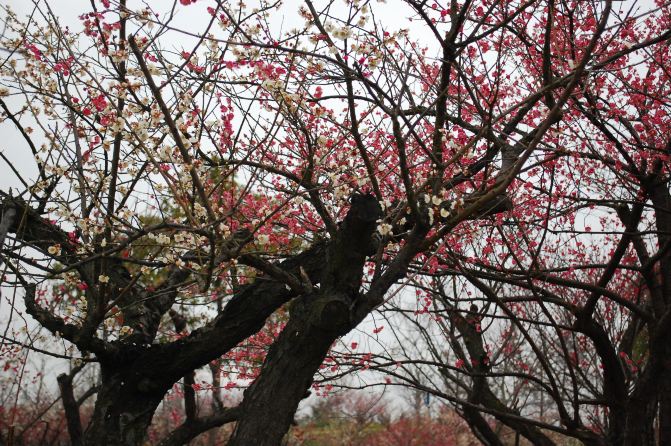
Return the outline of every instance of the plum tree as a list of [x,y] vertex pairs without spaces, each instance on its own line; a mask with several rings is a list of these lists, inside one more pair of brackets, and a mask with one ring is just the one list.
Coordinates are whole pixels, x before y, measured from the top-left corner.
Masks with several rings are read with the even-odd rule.
[[[19,135],[35,166],[32,174],[1,155],[22,187],[2,193],[0,232],[5,288],[23,289],[23,301],[9,301],[10,317],[30,315],[47,333],[79,351],[74,356],[99,366],[100,378],[94,409],[87,427],[71,412],[70,431],[84,445],[143,445],[155,410],[180,379],[192,389],[194,371],[218,360],[252,380],[239,404],[199,417],[190,391],[184,391],[186,419],[169,444],[182,444],[211,427],[236,421],[229,445],[280,445],[298,407],[338,340],[373,315],[391,308],[414,287],[441,327],[461,365],[447,368],[460,391],[429,387],[457,404],[481,441],[498,445],[488,413],[531,440],[546,445],[548,428],[591,443],[633,444],[641,438],[652,445],[655,414],[659,414],[659,442],[669,441],[669,330],[667,234],[668,175],[669,3],[536,0],[397,1],[394,9],[367,0],[239,3],[187,0],[157,6],[128,0],[94,0],[82,8],[78,23],[66,25],[58,18],[60,3],[37,0],[25,18],[4,6],[0,101],[4,128]],[[483,327],[494,324],[507,355],[534,356],[535,374],[514,371],[530,395],[548,391],[558,416],[547,423],[491,397],[490,380],[501,376],[505,393],[512,372],[498,373]],[[593,239],[584,236],[594,220],[604,231]],[[601,431],[594,419],[606,410],[608,428]],[[470,309],[468,293],[476,293],[482,310]],[[459,283],[454,294],[446,287],[451,277]],[[21,342],[18,336],[3,336],[3,343]],[[628,361],[637,362],[636,381]]]

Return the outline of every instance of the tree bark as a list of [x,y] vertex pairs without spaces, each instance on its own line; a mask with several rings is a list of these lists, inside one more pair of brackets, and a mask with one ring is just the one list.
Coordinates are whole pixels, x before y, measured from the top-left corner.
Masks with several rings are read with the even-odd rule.
[[503,446],[504,444],[498,437],[489,424],[484,418],[479,411],[468,407],[463,407],[463,416],[467,423],[471,431],[480,442],[485,446]]
[[[339,333],[322,329],[312,324],[306,314],[294,314],[270,350],[259,377],[245,393],[241,418],[228,446],[272,446],[281,444],[281,440],[289,428],[299,403],[304,397],[312,382],[314,376],[333,342]],[[303,311],[309,311],[311,298],[306,296]]]
[[132,367],[101,365],[102,382],[98,395],[92,419],[84,434],[83,445],[88,446],[140,446],[144,444],[147,431],[151,423],[154,412],[168,389],[146,389],[140,376]]
[[199,435],[209,430],[212,434],[217,434],[216,428],[225,424],[236,420],[239,413],[239,407],[232,408],[223,409],[218,412],[206,417],[198,418],[186,421],[172,432],[157,445],[160,446],[178,446],[187,445],[190,441],[194,439]]
[[[659,421],[658,444],[661,445],[671,445],[671,353],[665,358],[665,373],[662,374],[661,379],[661,389],[659,399]],[[667,347],[667,350],[671,350],[671,347]]]
[[[624,429],[608,426],[616,432],[621,433],[619,437],[609,436],[609,444],[616,446],[620,445],[627,446],[655,446],[654,423],[657,404],[657,399],[640,398],[635,396],[630,398],[630,403],[626,415],[626,420]],[[667,444],[665,443],[659,443],[660,446]]]
[[64,373],[59,375],[57,379],[58,384],[61,395],[61,398],[67,423],[68,431],[72,446],[80,446],[82,443],[82,428],[79,410],[79,406],[75,398],[72,384],[72,380],[76,371],[69,375]]
[[354,324],[352,309],[358,297],[366,257],[375,251],[372,235],[381,210],[375,198],[369,195],[355,195],[352,199],[352,206],[326,253],[326,263],[320,283],[321,287],[296,299],[291,305],[289,321],[269,351],[259,376],[245,393],[240,419],[229,443],[230,446],[264,446],[279,445],[290,426],[299,403],[306,395],[314,376],[334,341],[340,336],[348,332]]
[[[653,446],[658,443],[660,446],[668,444],[663,442],[655,443],[655,420],[658,413],[658,407],[662,405],[665,375],[669,372],[665,367],[668,359],[668,330],[651,330],[649,342],[650,354],[647,363],[642,370],[634,388],[629,397],[625,415],[624,428],[613,426],[608,426],[612,429],[621,432],[621,437],[612,439],[610,444],[628,446]],[[663,421],[660,418],[660,426]]]

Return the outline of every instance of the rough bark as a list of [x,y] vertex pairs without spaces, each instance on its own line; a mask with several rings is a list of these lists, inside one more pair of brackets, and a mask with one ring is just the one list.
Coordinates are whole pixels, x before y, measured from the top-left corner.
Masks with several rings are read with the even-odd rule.
[[375,251],[371,237],[381,210],[374,197],[355,195],[352,200],[352,207],[327,251],[325,268],[321,281],[321,288],[299,297],[292,305],[290,319],[282,332],[269,351],[259,376],[245,393],[240,419],[229,443],[230,446],[253,445],[278,445],[289,428],[299,403],[304,397],[312,382],[314,376],[334,341],[352,328],[353,317],[351,311],[359,292],[366,257]]
[[[647,361],[628,399],[626,418],[621,444],[628,446],[632,445],[671,445],[671,345],[669,341],[671,336],[671,258],[668,251],[671,244],[671,194],[668,188],[668,180],[662,174],[662,164],[656,160],[651,169],[652,173],[641,181],[653,204],[659,249],[658,257],[659,269],[649,276],[648,281],[654,281],[651,287],[650,302],[654,318],[647,326],[648,335],[647,344],[649,354]],[[644,256],[639,260],[648,262],[648,257]],[[671,141],[666,146],[665,150],[671,149]],[[650,263],[650,268],[654,267],[656,263]]]
[[152,390],[147,391],[138,378],[142,375],[124,364],[117,366],[101,365],[101,374],[102,382],[91,421],[84,434],[83,446],[136,446],[144,444],[147,431],[155,411],[168,389]]
[[667,351],[668,353],[665,358],[665,373],[662,374],[659,399],[659,424],[658,445],[671,445],[671,347],[667,345]]
[[[609,425],[610,430],[608,439],[610,444],[616,446],[655,446],[654,426],[657,404],[657,397],[650,398],[651,392],[647,389],[636,391],[629,397],[628,402],[627,409],[624,415],[624,426],[615,426]],[[619,434],[619,436],[612,435],[615,433]]]
[[225,424],[236,420],[240,411],[238,407],[235,407],[222,410],[215,414],[206,417],[189,420],[184,423],[176,429],[168,436],[157,445],[159,446],[181,446],[187,444],[192,440],[202,433]]
[[64,373],[59,375],[57,379],[67,424],[68,432],[72,446],[80,446],[82,443],[82,428],[78,403],[74,396],[72,381],[73,377],[76,372],[75,372],[70,375]]
[[[129,345],[117,346],[120,352],[102,363],[102,383],[91,424],[85,433],[85,445],[141,445],[155,409],[167,391],[174,383],[195,369],[222,355],[262,327],[267,317],[288,300],[292,295],[283,284],[268,278],[260,277],[254,283],[242,288],[226,306],[223,311],[212,324],[192,332],[189,336],[168,345],[134,346]],[[281,263],[281,267],[291,270],[305,266],[309,274],[321,270],[319,258],[323,259],[323,247],[317,246],[306,253]]]
[[[270,350],[259,377],[245,393],[241,418],[228,446],[249,445],[268,446],[280,444],[291,423],[299,403],[312,383],[313,377],[339,332],[330,332],[310,323],[309,316],[294,314]],[[302,301],[303,311],[309,311],[311,297]]]
[[498,437],[489,424],[478,410],[466,406],[463,410],[463,416],[472,432],[484,446],[503,446],[503,442]]

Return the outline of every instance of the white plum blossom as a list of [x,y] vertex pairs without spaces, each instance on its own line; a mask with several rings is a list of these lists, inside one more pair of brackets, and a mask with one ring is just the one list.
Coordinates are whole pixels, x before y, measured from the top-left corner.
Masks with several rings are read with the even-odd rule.
[[390,235],[392,232],[392,225],[388,223],[380,223],[377,228],[377,231],[381,234],[379,235],[385,236]]
[[284,85],[282,81],[278,79],[272,80],[274,79],[267,79],[262,82],[262,87],[267,90],[270,91],[278,91],[282,90]]
[[352,32],[350,28],[348,27],[340,27],[342,28],[335,29],[332,33],[333,37],[340,40],[345,40],[350,37],[352,36]]
[[334,193],[336,200],[340,200],[345,198],[350,194],[351,190],[349,186],[344,184],[336,187]]
[[204,218],[207,216],[207,212],[205,208],[199,203],[195,203],[194,207],[195,215],[198,217]]

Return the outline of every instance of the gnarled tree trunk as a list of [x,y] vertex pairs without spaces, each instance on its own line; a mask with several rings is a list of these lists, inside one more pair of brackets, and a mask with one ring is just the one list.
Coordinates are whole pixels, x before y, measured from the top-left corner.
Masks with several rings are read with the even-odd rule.
[[140,375],[130,367],[119,366],[101,365],[102,381],[95,406],[94,414],[90,423],[84,434],[83,444],[87,446],[139,446],[145,444],[146,435],[156,409],[168,389],[147,388]]
[[321,281],[321,287],[299,297],[292,305],[290,320],[271,348],[258,378],[245,393],[238,424],[228,446],[255,445],[278,445],[289,428],[298,405],[311,385],[314,375],[336,339],[350,330],[354,324],[352,309],[358,297],[366,257],[376,251],[371,238],[381,210],[375,197],[356,195],[352,199],[352,207],[327,251],[326,262]]
[[315,296],[306,296],[300,305],[305,307],[296,314],[292,314],[290,320],[271,349],[265,362],[260,376],[245,393],[242,417],[228,446],[248,445],[265,446],[278,445],[289,428],[299,403],[312,383],[313,378],[333,342],[338,337],[338,332],[323,329],[313,323],[305,313],[314,307]]

